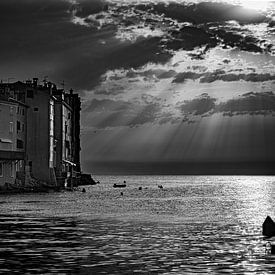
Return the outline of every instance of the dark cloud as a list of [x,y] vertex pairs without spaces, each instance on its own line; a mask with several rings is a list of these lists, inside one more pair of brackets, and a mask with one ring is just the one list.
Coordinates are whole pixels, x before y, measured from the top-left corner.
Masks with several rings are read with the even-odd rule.
[[[91,13],[95,13],[102,9],[106,10],[105,1],[80,1],[77,5],[69,3],[68,1],[46,0],[36,0],[10,1],[2,0],[0,4],[1,37],[0,50],[0,56],[2,64],[5,62],[11,63],[16,60],[16,64],[22,64],[22,67],[29,67],[28,62],[37,63],[36,67],[41,75],[47,75],[54,81],[61,82],[64,78],[68,85],[76,89],[91,89],[100,82],[100,77],[108,70],[120,68],[137,68],[150,62],[155,63],[164,63],[168,61],[171,56],[171,54],[161,52],[160,45],[160,38],[151,37],[138,39],[133,43],[129,42],[122,42],[115,38],[117,27],[115,24],[110,24],[98,30],[77,24],[71,22],[73,12],[76,8],[78,16],[84,16]],[[12,75],[17,70],[10,67],[11,72],[6,70],[7,74]]]
[[[87,5],[87,11],[84,15],[89,16],[88,10],[92,14],[96,11],[108,10],[108,15],[98,14],[99,19],[107,17],[112,20],[123,29],[148,27],[152,30],[156,29],[162,29],[164,38],[167,38],[162,41],[162,46],[168,50],[176,50],[181,49],[188,50],[192,50],[197,47],[206,46],[202,53],[206,53],[209,49],[219,44],[223,44],[226,47],[237,47],[243,50],[253,52],[272,52],[273,45],[268,44],[266,40],[261,40],[255,37],[249,30],[245,29],[245,24],[268,22],[269,19],[263,13],[236,5],[227,3],[222,3],[206,2],[189,4],[185,3],[171,3],[167,4],[161,1],[158,4],[149,2],[141,5],[135,4],[122,5],[118,3],[114,4],[110,4],[110,10],[103,1],[96,1],[90,10],[91,2],[84,0],[83,10]],[[231,25],[232,20],[236,21],[240,23],[239,27]],[[201,54],[193,58],[204,58]],[[177,21],[185,23],[185,26],[180,25]]]
[[180,49],[189,50],[193,50],[193,49],[207,44],[208,48],[214,47],[217,45],[218,41],[215,36],[210,33],[203,28],[191,26],[186,26],[184,27],[183,27],[179,30],[175,30],[171,32],[171,35],[172,39],[171,40],[167,42],[167,47],[170,49],[176,50]]
[[192,54],[194,58],[199,59],[203,59],[205,54],[208,50],[217,46],[218,45],[222,45],[226,48],[227,46],[232,48],[236,47],[244,51],[260,53],[265,52],[272,52],[273,44],[268,44],[265,40],[261,40],[253,36],[250,32],[246,30],[241,27],[238,29],[233,30],[232,26],[228,23],[218,24],[220,23],[212,23],[212,24],[201,26],[185,26],[178,30],[174,30],[170,32],[170,38],[165,45],[168,49],[177,50],[181,49],[189,51],[199,47],[205,46],[205,48],[200,50],[197,54]]
[[222,70],[217,70],[213,72],[198,73],[190,71],[179,73],[177,74],[173,80],[173,83],[182,83],[186,81],[187,80],[191,80],[200,79],[201,84],[202,83],[211,83],[218,80],[228,82],[243,80],[249,82],[262,82],[275,80],[275,75],[273,75],[269,73],[257,74],[259,73],[251,73],[247,74],[243,73],[237,74],[230,73],[226,73],[226,71]]
[[182,103],[179,103],[177,108],[179,109],[184,116],[183,118],[183,122],[187,122],[190,121],[189,115],[191,114],[197,116],[206,117],[210,116],[215,113],[221,113],[225,116],[231,116],[248,114],[251,115],[267,115],[275,112],[275,94],[272,92],[266,92],[260,93],[254,92],[250,92],[239,96],[241,97],[231,99],[225,102],[217,103],[217,99],[211,97],[205,93],[198,97],[191,100],[187,100]]
[[143,77],[150,78],[154,78],[163,79],[170,78],[174,77],[177,73],[173,70],[155,69],[149,69],[151,70],[142,71],[138,72],[131,70],[126,73],[126,77],[130,78]]
[[161,108],[159,104],[155,103],[134,103],[123,101],[116,101],[108,99],[101,100],[93,99],[88,107],[84,108],[83,117],[83,121],[86,126],[91,126],[99,128],[113,127],[124,126],[136,126],[141,125],[147,123],[154,122],[159,116],[161,112]]
[[[257,11],[226,3],[205,2],[194,4],[187,4],[173,3],[174,2],[167,4],[161,3],[154,5],[149,5],[150,10],[154,12],[159,14],[163,14],[167,17],[175,19],[181,22],[189,22],[195,24],[199,24],[211,22],[222,22],[226,21],[233,20],[237,21],[241,23],[259,23],[265,21],[266,17],[264,15]],[[148,6],[144,5],[140,5],[138,8],[142,10],[148,9]]]
[[176,75],[177,73],[173,70],[167,70],[169,71],[162,69],[150,69],[152,70],[148,70],[142,73],[141,75],[145,76],[149,76],[149,77],[153,76],[159,79],[163,79],[170,78]]
[[[0,0],[0,22],[11,23],[16,23],[21,22],[22,25],[31,24],[35,21],[36,23],[43,22],[46,20],[52,20],[60,22],[60,21],[65,20],[65,21],[71,16],[67,11],[70,9],[71,5],[69,1],[63,0],[25,0],[21,1],[13,0]],[[20,27],[20,25],[17,26]]]
[[237,47],[242,50],[251,52],[255,52],[259,53],[263,52],[263,49],[259,46],[261,42],[260,40],[252,36],[247,34],[244,36],[241,30],[234,31],[226,29],[221,29],[219,25],[214,29],[212,29],[212,33],[216,35],[221,41],[224,45],[231,47]]
[[209,74],[205,74],[200,80],[201,83],[210,83],[219,80],[225,81],[229,82],[242,80],[252,82],[261,82],[275,80],[275,75],[272,75],[268,73],[262,74],[253,73],[245,74],[244,73],[238,74],[234,74],[228,73],[230,74],[225,74],[207,73]]
[[197,115],[201,115],[206,113],[214,109],[215,107],[215,105],[216,99],[211,97],[207,94],[203,94],[198,97],[192,100],[187,100],[185,101],[178,107],[183,114],[188,114],[186,113]]
[[47,53],[53,51],[57,51],[65,45],[68,37],[73,37],[81,29],[67,25],[70,20],[70,14],[67,12],[71,5],[66,1],[47,0],[29,1],[8,1],[4,0],[0,2],[0,30],[1,34],[0,53],[1,59],[7,59],[14,55],[20,58],[22,54],[25,56],[29,54],[41,53],[42,52]]
[[275,20],[271,20],[268,25],[269,28],[271,28],[275,27]]
[[72,10],[75,10],[75,16],[77,16],[83,18],[84,18],[90,15],[99,13],[103,11],[107,11],[108,9],[108,5],[106,1],[104,0],[92,0],[94,1],[86,0],[78,0],[77,4],[75,4],[72,6]]
[[[199,59],[211,48],[219,44],[232,47],[237,47],[243,50],[258,52],[265,50],[270,53],[271,48],[263,44],[251,34],[249,37],[240,26],[240,30],[232,30],[226,21],[233,20],[244,23],[261,22],[266,18],[259,13],[247,11],[242,8],[224,3],[170,4],[147,4],[141,5],[114,3],[108,3],[103,0],[82,0],[76,1],[54,0],[1,0],[0,5],[0,27],[1,35],[0,52],[1,66],[0,71],[1,75],[26,77],[30,77],[30,73],[36,72],[41,77],[47,75],[53,81],[59,83],[64,79],[67,86],[75,89],[86,90],[92,89],[102,81],[101,76],[108,70],[123,69],[128,70],[132,68],[136,70],[149,63],[164,64],[170,60],[174,53],[171,49],[175,50],[180,49],[191,50],[200,47],[199,52],[192,57]],[[136,39],[129,41],[122,41],[116,36],[119,29],[122,33],[131,25],[134,29],[145,27],[152,31],[156,29],[161,30],[158,37],[148,36],[144,38],[141,33]],[[150,70],[143,73],[145,77],[162,79],[174,77],[176,73],[172,70]],[[103,21],[85,26],[71,22],[74,16],[86,20]],[[182,79],[195,79],[199,76],[194,74],[193,76],[181,75]],[[181,22],[191,22],[189,26],[183,26],[177,23],[175,19]],[[258,81],[256,76],[244,76],[250,81]],[[202,81],[209,81],[218,77],[210,75]],[[176,76],[175,82],[180,82],[180,76]],[[232,79],[236,76],[232,75],[227,78]],[[158,16],[163,13],[166,17]],[[223,75],[222,80],[227,77]]]
[[216,106],[216,112],[243,112],[257,115],[258,114],[266,114],[270,112],[275,111],[275,94],[272,92],[266,92],[260,93],[254,92],[250,92],[243,95],[238,98],[235,98],[228,101],[220,104]]
[[[67,85],[77,89],[86,89],[98,82],[98,78],[102,73],[103,68],[99,73],[95,68],[99,57],[104,58],[104,52],[106,49],[111,51],[111,45],[106,47],[99,42],[102,40],[110,41],[115,35],[116,27],[112,26],[103,29],[99,31],[94,29],[71,23],[73,6],[69,1],[47,0],[38,0],[6,1],[4,0],[0,2],[0,23],[1,32],[0,55],[1,63],[2,67],[1,74],[14,75],[25,77],[33,77],[29,74],[33,71],[41,77],[46,75],[53,81],[59,83],[64,79]],[[95,72],[94,75],[89,73],[91,69]],[[118,47],[118,42],[114,46]]]
[[194,80],[200,78],[202,74],[193,72],[181,72],[183,73],[178,73],[174,79],[173,82],[176,83],[182,83],[189,79]]
[[[181,26],[173,21],[169,23],[174,27],[167,27],[168,33],[168,40],[164,44],[167,49],[177,50],[181,49],[188,50],[194,50],[196,47],[207,46],[202,52],[193,56],[193,58],[200,59],[204,58],[204,54],[210,49],[221,43],[225,47],[237,47],[242,50],[246,51],[259,53],[264,52],[272,52],[273,45],[266,43],[266,41],[256,38],[253,33],[244,28],[244,24],[268,22],[268,18],[263,14],[255,10],[251,10],[240,6],[227,3],[206,2],[189,4],[183,3],[172,3],[167,4],[163,3],[155,4],[144,4],[135,6],[135,8],[140,10],[145,13],[155,13],[159,15],[164,15],[171,20],[176,20],[183,23],[189,22],[190,26]],[[238,27],[233,27],[229,21],[233,20],[242,24]],[[154,26],[157,23],[149,21],[150,25]]]
[[155,37],[151,37],[146,39],[139,39],[134,43],[122,43],[116,40],[112,40],[112,43],[98,49],[98,52],[92,54],[88,52],[84,52],[88,50],[86,49],[74,60],[70,60],[69,64],[65,64],[64,68],[62,68],[62,74],[70,80],[73,85],[84,89],[90,89],[99,84],[100,76],[108,70],[121,69],[128,69],[132,68],[136,69],[150,62],[164,64],[171,58],[171,55],[167,53],[161,53],[159,47],[159,42],[160,38]]

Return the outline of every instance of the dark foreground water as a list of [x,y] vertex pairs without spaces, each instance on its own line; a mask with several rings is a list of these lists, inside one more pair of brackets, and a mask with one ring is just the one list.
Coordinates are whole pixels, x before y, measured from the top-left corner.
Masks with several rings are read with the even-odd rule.
[[[98,177],[101,185],[86,187],[87,193],[75,192],[40,194],[32,194],[0,196],[0,273],[37,274],[45,273],[70,274],[196,274],[275,274],[275,256],[265,254],[264,240],[261,235],[261,226],[267,214],[275,218],[275,177],[229,177],[143,176],[119,177]],[[117,189],[112,187],[113,183],[120,183],[127,180],[127,188]],[[157,189],[159,184],[163,185],[164,189]],[[137,190],[140,185],[143,190]],[[123,196],[119,193],[123,190]]]

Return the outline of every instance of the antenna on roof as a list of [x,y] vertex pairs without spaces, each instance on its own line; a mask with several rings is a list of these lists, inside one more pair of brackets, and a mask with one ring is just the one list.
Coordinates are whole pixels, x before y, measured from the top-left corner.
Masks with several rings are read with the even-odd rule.
[[44,85],[45,86],[47,82],[48,76],[44,76],[44,77],[43,81]]

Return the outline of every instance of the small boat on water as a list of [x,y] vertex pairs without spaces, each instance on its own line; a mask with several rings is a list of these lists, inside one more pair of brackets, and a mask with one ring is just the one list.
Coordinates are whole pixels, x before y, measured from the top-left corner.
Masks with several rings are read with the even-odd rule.
[[126,183],[120,184],[116,184],[116,183],[112,186],[115,188],[125,188],[126,187]]
[[274,237],[275,235],[275,223],[271,218],[270,216],[267,216],[262,226],[262,234],[267,237],[270,238],[270,237]]
[[275,232],[275,223],[270,216],[267,216],[262,226],[262,233],[265,237],[266,241],[267,239],[268,241],[265,246],[266,248],[266,253],[271,254],[275,254],[275,246],[274,242]]

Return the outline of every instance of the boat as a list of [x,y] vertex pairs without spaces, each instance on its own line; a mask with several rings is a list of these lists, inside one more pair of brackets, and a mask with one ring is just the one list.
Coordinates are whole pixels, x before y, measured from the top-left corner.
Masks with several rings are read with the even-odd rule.
[[266,244],[265,245],[265,249],[267,254],[275,254],[275,242],[274,244],[275,238],[275,223],[270,216],[267,216],[262,226],[262,233],[265,237],[266,240],[268,240]]
[[116,183],[112,186],[115,188],[125,188],[126,186],[126,184],[125,183],[121,184],[116,184]]
[[275,235],[275,223],[270,216],[267,216],[262,226],[262,234],[267,237],[270,238],[270,237],[274,237]]

